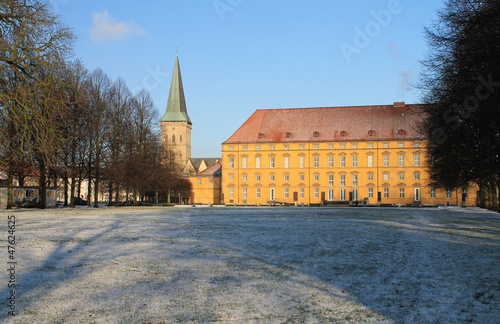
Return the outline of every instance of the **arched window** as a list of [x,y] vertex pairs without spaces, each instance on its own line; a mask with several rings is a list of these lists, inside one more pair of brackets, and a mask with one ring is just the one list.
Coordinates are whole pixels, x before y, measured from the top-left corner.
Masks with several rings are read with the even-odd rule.
[[175,143],[175,134],[173,134],[172,137],[172,143]]
[[180,143],[182,143],[182,135],[180,135],[179,140]]

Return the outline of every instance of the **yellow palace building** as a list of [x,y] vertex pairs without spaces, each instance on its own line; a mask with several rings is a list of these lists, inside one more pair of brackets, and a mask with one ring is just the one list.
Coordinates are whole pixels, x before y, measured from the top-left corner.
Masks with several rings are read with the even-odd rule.
[[397,102],[392,105],[345,107],[279,109],[257,110],[222,146],[222,202],[229,205],[290,204],[305,205],[349,203],[365,203],[373,205],[475,205],[477,197],[476,187],[447,190],[437,189],[430,186],[430,176],[426,168],[431,162],[426,153],[428,142],[417,130],[421,106]]

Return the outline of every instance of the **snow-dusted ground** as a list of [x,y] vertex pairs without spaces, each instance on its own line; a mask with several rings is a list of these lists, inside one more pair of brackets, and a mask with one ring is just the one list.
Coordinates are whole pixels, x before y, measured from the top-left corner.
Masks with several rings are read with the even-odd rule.
[[476,209],[334,208],[217,209],[119,208],[84,209],[67,209],[0,212],[0,269],[7,269],[7,216],[16,215],[16,317],[9,316],[6,302],[9,294],[7,270],[0,273],[0,323],[211,323],[310,323],[341,322],[498,323],[500,319],[500,215]]

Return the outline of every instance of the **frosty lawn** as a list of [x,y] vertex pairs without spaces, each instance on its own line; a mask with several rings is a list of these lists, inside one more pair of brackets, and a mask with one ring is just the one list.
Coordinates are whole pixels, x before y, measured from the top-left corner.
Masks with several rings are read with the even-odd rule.
[[476,209],[330,208],[239,209],[83,208],[74,210],[67,209],[0,212],[2,225],[0,261],[3,269],[7,264],[7,216],[16,215],[16,256],[17,260],[16,317],[9,316],[6,301],[10,294],[7,271],[2,274],[0,323],[133,323],[210,322],[253,323],[396,322],[462,322],[495,323],[500,317],[500,215]]

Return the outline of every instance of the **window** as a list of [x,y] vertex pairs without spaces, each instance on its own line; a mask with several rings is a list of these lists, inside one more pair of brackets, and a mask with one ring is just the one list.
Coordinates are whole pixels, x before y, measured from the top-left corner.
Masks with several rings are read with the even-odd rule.
[[340,177],[340,185],[341,187],[345,187],[346,185],[346,183],[345,174],[341,174]]
[[314,168],[319,168],[319,156],[314,156]]
[[328,149],[332,150],[334,147],[331,143],[328,147]]
[[414,147],[417,147],[415,148],[420,147],[420,143],[418,142],[414,142]]
[[284,148],[285,150],[289,150],[289,145],[285,145]]
[[292,133],[290,132],[286,132],[285,134],[285,138],[291,138],[292,137]]
[[334,185],[334,175],[329,175],[329,187],[333,187]]
[[383,148],[389,148],[389,144],[388,143],[384,143],[383,146]]
[[404,143],[398,143],[398,148],[404,148]]
[[404,167],[404,154],[399,154],[398,159],[399,157],[399,167]]
[[182,143],[182,135],[180,135],[179,138],[179,142]]
[[447,189],[446,192],[446,198],[452,198],[452,191],[449,189]]
[[229,176],[229,181],[232,182],[234,181],[234,176],[235,175],[231,174]]
[[373,130],[369,130],[368,133],[369,136],[374,136],[375,135],[375,131]]
[[352,149],[357,149],[357,144],[352,144]]
[[345,144],[341,144],[340,147],[340,149],[345,149]]
[[385,187],[384,189],[383,187],[383,197],[385,198],[389,198],[389,188]]
[[414,173],[414,180],[420,180],[420,174],[421,173],[418,172]]
[[383,166],[385,167],[389,167],[389,155],[384,155],[383,158]]
[[304,181],[304,174],[299,174],[299,181]]
[[436,198],[436,189],[434,188],[430,188],[430,198]]
[[261,188],[256,188],[256,198],[261,198]]
[[289,181],[289,174],[285,174],[284,177],[284,181]]
[[368,198],[374,198],[374,192],[373,188],[368,188]]
[[340,189],[340,199],[341,201],[345,201],[346,199],[346,189]]
[[247,146],[243,146],[242,150],[245,151],[247,150]]
[[345,131],[341,131],[340,134],[341,137],[346,137],[347,136],[347,132]]
[[353,201],[357,201],[358,199],[358,189],[352,189],[352,199]]
[[358,176],[357,174],[353,174],[352,177],[352,186],[356,187],[358,184]]
[[289,198],[289,188],[284,188],[284,198]]
[[213,180],[211,179],[209,179],[209,185],[213,185]]
[[334,189],[328,189],[328,200],[330,201],[334,201]]
[[328,166],[329,168],[333,168],[334,166],[334,158],[333,156],[329,156],[328,159]]
[[197,184],[200,185],[202,184],[202,180],[200,179],[198,179]]
[[369,143],[368,146],[368,148],[373,148],[373,144],[371,143]]
[[468,192],[467,188],[462,188],[462,193],[466,200],[468,197]]
[[368,181],[373,181],[374,180],[374,176],[373,173],[369,173],[368,176]]
[[304,145],[300,145],[299,148],[300,150],[304,150]]
[[263,139],[264,137],[264,133],[258,133],[258,139]]
[[389,173],[384,173],[383,176],[383,180],[385,181],[389,181]]
[[247,188],[242,188],[242,198],[247,198]]
[[260,150],[260,146],[257,146],[256,145],[255,150],[259,151]]
[[230,198],[234,198],[234,188],[229,188],[229,196]]
[[403,129],[399,129],[398,131],[398,135],[401,136],[402,136],[406,135],[406,131]]
[[319,131],[314,131],[313,133],[313,137],[319,137],[320,134]]
[[255,160],[256,168],[261,168],[261,157],[256,157]]
[[270,181],[273,182],[275,181],[275,176],[276,175],[272,174],[270,176]]
[[414,165],[415,167],[419,167],[420,165],[420,154],[415,154],[414,157]]
[[289,158],[290,157],[286,156],[284,158],[284,168],[289,168]]
[[175,143],[175,134],[173,134],[172,137],[172,143]]
[[343,154],[341,157],[340,155],[340,167],[344,168],[345,166],[345,162],[346,158]]
[[247,181],[247,175],[242,175],[242,181],[245,182]]
[[305,163],[305,157],[303,156],[299,156],[299,168],[304,168],[305,166],[304,167]]
[[270,168],[275,168],[275,157],[272,157],[271,155],[270,160]]
[[304,192],[304,188],[299,188],[299,198],[304,198],[305,196]]
[[242,157],[242,168],[245,169],[247,168],[247,157]]
[[259,182],[261,181],[261,176],[262,175],[258,174],[256,176],[256,181]]
[[229,169],[234,169],[234,159],[235,158],[231,157],[229,159]]
[[371,155],[368,155],[367,158],[367,166],[369,167],[373,167],[373,157],[375,156]]
[[318,150],[319,149],[319,145],[314,145],[314,150]]
[[405,189],[404,187],[400,187],[399,190],[399,198],[405,198]]
[[273,144],[271,147],[270,145],[270,150],[275,150],[275,146]]
[[232,145],[229,149],[230,151],[234,151],[234,147]]
[[315,182],[319,181],[319,174],[315,174],[314,177],[314,181],[317,181]]
[[319,188],[314,188],[314,198],[319,198]]
[[405,174],[403,173],[399,173],[399,181],[404,181],[405,179]]
[[357,167],[358,165],[358,156],[354,155],[352,157],[352,167]]

